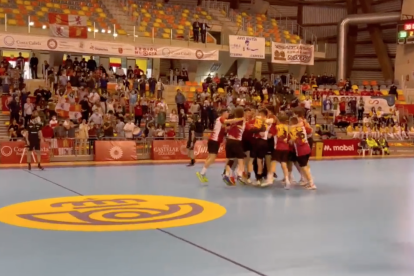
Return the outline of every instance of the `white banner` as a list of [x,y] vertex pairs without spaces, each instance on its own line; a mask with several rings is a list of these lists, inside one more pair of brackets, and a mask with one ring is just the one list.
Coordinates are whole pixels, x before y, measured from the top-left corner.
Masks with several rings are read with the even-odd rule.
[[393,95],[389,96],[362,96],[354,95],[344,96],[335,95],[331,96],[326,96],[322,98],[322,113],[333,113],[336,115],[340,115],[340,105],[345,106],[345,110],[352,109],[353,105],[356,111],[361,98],[364,102],[364,113],[369,113],[373,111],[373,110],[378,111],[379,107],[384,114],[393,114],[395,110],[395,98]]
[[229,35],[229,45],[230,45],[229,49],[230,57],[238,57],[247,58],[264,59],[265,57],[265,38],[261,37],[240,36],[234,35]]
[[272,63],[287,64],[314,65],[314,46],[305,44],[289,44],[272,42]]
[[29,36],[5,34],[0,34],[0,47],[6,48],[21,49],[56,51],[71,53],[78,53],[100,55],[136,57],[159,58],[181,59],[192,60],[219,60],[219,50],[201,50],[178,47],[147,45],[135,46],[131,44],[124,44],[93,40],[80,40],[54,37],[36,36]]

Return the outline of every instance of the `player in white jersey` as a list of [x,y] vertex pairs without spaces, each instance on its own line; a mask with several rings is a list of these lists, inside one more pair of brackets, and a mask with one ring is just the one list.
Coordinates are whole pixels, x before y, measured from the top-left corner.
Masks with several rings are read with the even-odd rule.
[[244,112],[243,108],[239,107],[234,110],[234,115],[235,119],[244,119],[229,125],[227,131],[227,137],[225,151],[226,149],[226,161],[225,172],[223,177],[223,181],[228,185],[235,185],[235,181],[232,175],[232,168],[235,160],[237,160],[237,179],[242,181],[242,177],[244,169],[244,161],[245,155],[243,149],[242,139],[243,133],[245,129]]
[[208,182],[208,178],[206,177],[206,173],[209,166],[215,162],[217,155],[219,151],[220,145],[223,141],[225,133],[225,128],[226,124],[230,124],[238,122],[243,120],[243,118],[228,119],[229,113],[227,109],[223,109],[221,113],[220,117],[216,119],[213,131],[208,141],[207,148],[208,152],[208,156],[203,167],[201,171],[196,173],[198,177],[201,182]]

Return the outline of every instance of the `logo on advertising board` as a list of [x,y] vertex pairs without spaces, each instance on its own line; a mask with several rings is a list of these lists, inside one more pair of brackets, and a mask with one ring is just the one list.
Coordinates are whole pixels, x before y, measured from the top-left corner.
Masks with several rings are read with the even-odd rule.
[[123,53],[123,48],[118,48],[118,53],[121,54]]
[[57,48],[58,46],[58,42],[54,39],[50,39],[47,41],[47,45],[49,49],[53,50]]
[[5,45],[10,47],[14,45],[15,43],[15,41],[13,37],[11,36],[8,36],[4,37],[4,43]]
[[342,139],[337,139],[333,140],[324,140],[323,151],[323,156],[353,156],[358,155],[358,145],[360,141],[361,140],[350,139],[352,140]]
[[133,161],[137,160],[136,143],[133,141],[95,141],[95,161]]
[[163,48],[162,53],[162,55],[167,57],[170,56],[170,52],[171,53],[169,49],[170,48]]
[[[20,141],[18,142],[0,142],[0,157],[1,163],[6,164],[18,164],[22,162],[26,162],[26,155],[22,156],[25,148],[25,143]],[[47,143],[41,143],[41,156],[42,162],[50,162],[49,153],[49,147]],[[36,161],[36,157],[37,156],[33,155],[34,161]]]
[[204,56],[204,52],[200,50],[197,50],[195,54],[195,55],[197,58],[198,59],[202,59]]

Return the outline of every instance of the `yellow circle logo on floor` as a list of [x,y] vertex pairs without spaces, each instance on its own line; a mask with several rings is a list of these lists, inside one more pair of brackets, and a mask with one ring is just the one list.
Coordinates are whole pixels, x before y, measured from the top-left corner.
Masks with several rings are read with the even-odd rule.
[[116,231],[137,230],[176,227],[201,223],[216,219],[226,214],[226,209],[218,204],[196,199],[166,196],[144,195],[99,195],[97,196],[81,196],[45,199],[15,204],[0,209],[0,221],[8,224],[23,227],[50,230],[73,231]]

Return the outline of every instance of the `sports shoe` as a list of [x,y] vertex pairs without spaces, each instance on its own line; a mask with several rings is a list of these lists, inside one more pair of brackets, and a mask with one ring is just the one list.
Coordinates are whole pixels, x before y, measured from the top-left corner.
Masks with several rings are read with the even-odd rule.
[[200,172],[196,172],[197,177],[199,178],[200,182],[205,183],[203,182],[208,182],[208,180],[206,176],[201,174]]
[[262,187],[266,187],[272,185],[273,183],[274,182],[270,179],[267,179],[263,181],[260,186]]
[[287,190],[289,190],[291,185],[290,183],[285,183],[284,189]]
[[31,163],[28,163],[28,170],[31,171]]
[[40,165],[42,164],[38,164],[38,169],[40,170],[44,170],[44,168]]
[[230,180],[231,183],[234,187],[236,185],[236,181],[234,177],[232,176],[231,175]]
[[229,177],[224,174],[223,173],[222,178],[223,182],[228,186],[232,186],[231,185]]
[[308,190],[315,190],[318,188],[313,184],[309,184],[304,187]]

